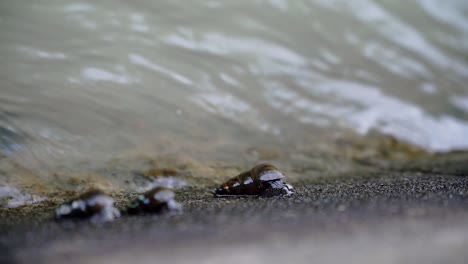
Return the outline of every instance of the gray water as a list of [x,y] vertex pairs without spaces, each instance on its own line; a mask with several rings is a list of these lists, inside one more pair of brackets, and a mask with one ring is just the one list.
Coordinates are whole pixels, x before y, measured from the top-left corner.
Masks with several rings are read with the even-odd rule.
[[257,144],[310,144],[330,141],[349,134],[364,135],[374,130],[433,151],[447,151],[468,148],[468,2],[463,0],[441,1],[437,0],[399,1],[372,0],[260,1],[74,1],[55,0],[27,1],[5,0],[0,3],[0,77],[0,150],[5,155],[18,158],[25,166],[35,163],[51,165],[68,161],[107,160],[122,153],[182,153],[198,157],[219,158],[235,157],[238,150]]

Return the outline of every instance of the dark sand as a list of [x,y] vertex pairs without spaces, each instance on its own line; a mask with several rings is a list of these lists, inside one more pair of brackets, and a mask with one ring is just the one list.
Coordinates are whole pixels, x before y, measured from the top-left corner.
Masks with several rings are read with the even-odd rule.
[[[389,164],[383,167],[357,170],[351,173],[324,177],[294,177],[289,181],[296,188],[296,194],[291,197],[266,199],[258,198],[215,199],[208,192],[211,187],[190,187],[177,191],[178,200],[184,204],[184,214],[176,216],[125,216],[111,223],[95,226],[83,221],[54,222],[52,211],[56,204],[50,201],[34,205],[11,209],[0,209],[0,239],[1,263],[208,263],[428,263],[468,263],[468,165],[468,153],[461,152],[434,156],[413,162]],[[123,207],[130,196],[121,194],[115,196],[119,206]]]

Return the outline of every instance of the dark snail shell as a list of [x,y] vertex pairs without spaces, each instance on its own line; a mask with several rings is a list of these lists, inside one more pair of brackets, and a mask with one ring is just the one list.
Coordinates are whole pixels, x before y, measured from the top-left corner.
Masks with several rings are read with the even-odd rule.
[[156,187],[143,194],[138,195],[135,201],[131,203],[127,210],[128,214],[151,213],[162,213],[164,212],[174,214],[181,213],[182,209],[182,205],[174,200],[175,196],[174,192],[171,189],[163,187]]
[[56,210],[56,219],[73,218],[88,218],[91,222],[95,223],[111,221],[121,216],[118,209],[113,206],[113,199],[101,191],[99,190],[90,190],[81,195],[75,199],[65,203],[59,206]]
[[230,179],[215,190],[215,197],[232,196],[243,196],[247,195],[262,196],[281,196],[293,194],[293,187],[281,180],[286,176],[274,166],[270,164],[260,164],[249,170],[242,173],[237,176]]

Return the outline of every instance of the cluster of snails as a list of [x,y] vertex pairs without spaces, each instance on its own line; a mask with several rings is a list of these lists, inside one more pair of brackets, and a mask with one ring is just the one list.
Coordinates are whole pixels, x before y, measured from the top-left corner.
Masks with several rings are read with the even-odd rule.
[[[56,210],[56,219],[81,218],[89,219],[93,223],[99,223],[111,221],[120,217],[120,212],[114,205],[113,199],[100,190],[90,190],[76,198],[59,206]],[[182,206],[174,200],[175,196],[174,192],[170,189],[163,187],[155,187],[147,192],[139,195],[127,208],[126,213],[130,214],[151,213],[164,213],[177,214],[182,212]]]
[[[293,194],[293,187],[282,180],[286,176],[274,166],[270,164],[261,164],[230,179],[214,190],[214,197],[253,196],[271,197],[276,196],[288,196]],[[56,210],[56,219],[77,218],[85,218],[95,223],[111,221],[121,216],[120,212],[113,204],[113,199],[99,190],[91,190],[81,195],[75,199],[60,205]],[[182,212],[182,205],[175,201],[175,193],[171,189],[163,187],[156,187],[144,193],[139,194],[135,200],[128,206],[126,213],[131,214],[155,213],[178,214]]]

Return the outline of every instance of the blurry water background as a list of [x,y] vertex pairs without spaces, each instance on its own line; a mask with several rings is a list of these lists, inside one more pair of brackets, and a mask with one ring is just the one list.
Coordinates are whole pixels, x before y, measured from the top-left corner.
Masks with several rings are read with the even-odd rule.
[[24,167],[52,167],[58,164],[105,161],[124,152],[170,153],[193,156],[197,159],[235,159],[240,151],[254,145],[301,146],[330,142],[348,134],[361,135],[376,131],[433,151],[442,152],[468,148],[468,0],[428,0],[402,1],[380,0],[327,0],[289,1],[283,0],[201,1],[109,1],[44,0],[32,1],[3,0],[0,4],[0,151],[4,157],[14,157]]

